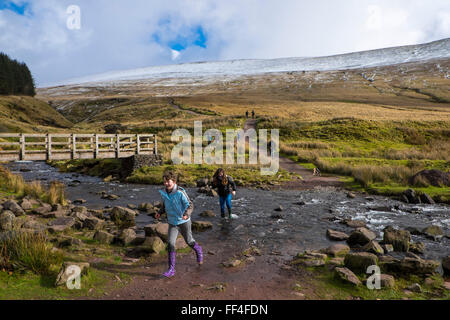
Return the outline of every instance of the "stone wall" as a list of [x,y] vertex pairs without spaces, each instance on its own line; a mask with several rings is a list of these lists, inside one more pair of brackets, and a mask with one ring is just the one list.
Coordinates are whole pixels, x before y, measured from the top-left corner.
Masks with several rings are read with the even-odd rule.
[[134,155],[130,157],[122,159],[122,172],[121,174],[123,178],[131,174],[135,170],[140,168],[144,166],[157,166],[162,165],[163,160],[162,155],[158,154],[152,154],[148,155]]

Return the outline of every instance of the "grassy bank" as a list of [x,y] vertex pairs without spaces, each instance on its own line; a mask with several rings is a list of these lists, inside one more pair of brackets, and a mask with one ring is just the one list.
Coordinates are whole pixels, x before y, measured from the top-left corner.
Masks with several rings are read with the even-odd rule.
[[450,202],[450,193],[447,186],[436,187],[431,185],[426,181],[421,181],[415,185],[410,185],[409,179],[415,174],[424,169],[436,169],[447,173],[450,169],[450,121],[376,121],[351,118],[337,118],[325,121],[311,122],[304,122],[271,117],[259,119],[258,128],[280,128],[280,153],[301,164],[309,163],[319,168],[322,172],[336,174],[350,178],[348,186],[357,190],[363,190],[371,193],[387,195],[398,195],[408,188],[427,193],[439,202]]

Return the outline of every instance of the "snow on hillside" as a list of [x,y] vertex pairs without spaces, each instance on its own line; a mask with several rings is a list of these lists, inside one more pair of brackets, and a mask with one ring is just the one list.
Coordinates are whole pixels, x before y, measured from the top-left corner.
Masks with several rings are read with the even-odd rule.
[[116,71],[64,81],[54,85],[70,85],[97,82],[112,82],[126,80],[157,79],[170,78],[185,78],[250,75],[273,72],[304,71],[317,71],[340,70],[390,65],[408,62],[424,61],[434,59],[450,58],[450,38],[423,44],[379,49],[324,57],[304,58],[290,58],[247,60],[239,60],[190,63],[149,67],[130,70]]

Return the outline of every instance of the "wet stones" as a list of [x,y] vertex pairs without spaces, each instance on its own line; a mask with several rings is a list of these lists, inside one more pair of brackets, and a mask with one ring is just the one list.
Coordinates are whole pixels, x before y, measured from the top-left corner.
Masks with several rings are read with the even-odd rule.
[[388,244],[392,244],[395,251],[406,252],[409,250],[410,243],[411,237],[409,231],[405,230],[397,230],[390,226],[388,226],[383,230],[384,232],[383,239],[383,243]]
[[362,285],[362,283],[354,273],[349,269],[345,267],[336,267],[335,270],[335,276],[347,283],[357,286]]
[[32,213],[42,215],[44,214],[52,211],[52,206],[50,204],[44,203],[42,205],[37,208],[33,209],[32,212]]
[[424,254],[425,250],[425,244],[422,242],[418,242],[416,243],[410,243],[410,246],[409,251],[418,254]]
[[377,265],[378,260],[376,255],[366,252],[358,252],[354,253],[350,253],[345,256],[344,263],[345,266],[354,272],[358,272],[365,273],[368,267],[372,265]]
[[326,235],[330,240],[339,241],[343,241],[348,239],[350,237],[346,233],[338,231],[333,230],[331,229],[327,229]]
[[443,258],[442,263],[442,267],[445,275],[450,275],[450,256],[446,256],[448,257]]
[[422,234],[423,234],[428,238],[432,240],[436,240],[440,238],[444,235],[443,231],[440,226],[432,225],[427,227],[422,230]]
[[195,231],[205,231],[212,228],[213,226],[213,224],[211,222],[207,221],[193,221],[192,224],[192,230]]
[[366,223],[364,222],[365,221],[359,220],[346,219],[342,221],[342,223],[352,228],[357,228],[366,227]]
[[347,240],[347,242],[350,246],[359,245],[363,246],[365,245],[376,238],[376,234],[373,232],[363,227],[359,227],[361,228],[357,228],[354,232],[352,232]]
[[201,218],[202,217],[214,217],[217,215],[211,210],[206,210],[200,213]]

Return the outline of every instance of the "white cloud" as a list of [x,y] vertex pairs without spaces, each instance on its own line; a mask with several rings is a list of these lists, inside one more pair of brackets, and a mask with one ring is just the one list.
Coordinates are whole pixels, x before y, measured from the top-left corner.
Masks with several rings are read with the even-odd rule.
[[[130,1],[108,0],[40,0],[29,2],[29,12],[23,16],[7,10],[0,11],[0,50],[28,64],[40,85],[60,80],[109,71],[188,61],[257,58],[272,58],[294,56],[320,56],[392,46],[427,42],[450,36],[450,2],[446,0],[400,0],[396,1],[382,0],[368,2],[355,0],[338,1],[326,0],[309,1],[293,0],[278,1],[274,0],[229,0],[225,1],[207,0],[138,0]],[[201,25],[208,39],[206,49],[195,46],[188,47],[180,54],[154,41],[151,36],[156,32],[166,39],[172,39],[174,34],[184,34],[186,27]],[[69,30],[66,25],[68,16],[66,10],[69,5],[78,5],[81,10],[81,30]],[[161,21],[169,21],[169,28],[161,28]]]

